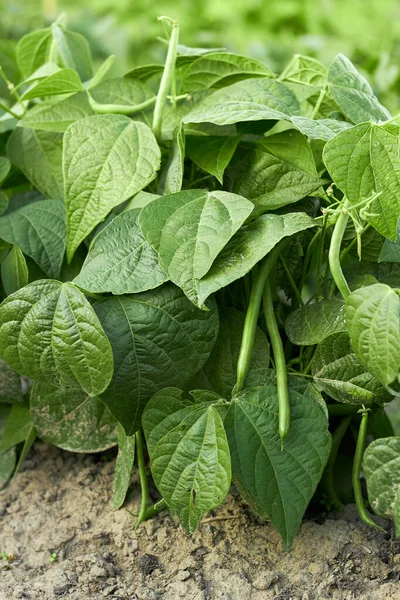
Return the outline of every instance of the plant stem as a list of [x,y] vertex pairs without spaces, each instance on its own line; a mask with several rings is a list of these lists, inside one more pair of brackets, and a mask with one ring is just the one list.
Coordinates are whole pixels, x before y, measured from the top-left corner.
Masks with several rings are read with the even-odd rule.
[[[341,267],[340,258],[341,247],[343,238],[345,232],[349,217],[348,213],[345,211],[341,211],[335,225],[331,241],[329,252],[329,265],[334,282],[345,300],[346,300],[350,293],[350,289],[349,288]],[[346,201],[345,206],[346,208]]]
[[164,499],[163,498],[151,506],[147,508],[144,519],[142,520],[148,520],[152,518],[161,512],[165,510],[167,510],[167,505]]
[[352,415],[348,415],[342,419],[332,435],[332,445],[330,455],[321,480],[321,486],[326,489],[327,496],[332,500],[334,505],[337,510],[343,510],[343,504],[339,498],[334,487],[333,480],[333,471],[340,445],[345,434],[352,419]]
[[104,104],[98,103],[94,100],[90,94],[88,93],[89,104],[94,111],[99,114],[118,114],[129,115],[137,113],[150,107],[154,105],[156,101],[156,95],[147,100],[139,104],[135,105]]
[[360,476],[363,456],[368,424],[368,409],[363,409],[362,416],[358,434],[356,448],[353,465],[352,476],[353,490],[356,504],[360,518],[367,524],[383,531],[386,531],[376,524],[369,515],[366,510],[362,493]]
[[279,255],[288,241],[283,239],[261,262],[251,291],[249,304],[247,309],[237,367],[237,380],[234,388],[233,393],[238,393],[243,389],[249,368],[255,339],[257,323],[260,311],[262,297],[267,279]]
[[275,316],[271,290],[270,283],[267,279],[264,291],[263,298],[263,308],[265,320],[273,351],[276,372],[277,390],[279,413],[278,425],[279,435],[282,441],[286,438],[290,428],[290,404],[287,380],[287,374],[286,363],[282,341],[279,331],[278,325]]
[[136,527],[140,525],[146,519],[146,515],[148,508],[149,495],[148,486],[148,482],[145,464],[144,455],[144,443],[143,434],[141,428],[135,433],[136,441],[136,453],[137,457],[140,481],[141,489],[141,505],[139,513]]
[[282,254],[279,258],[292,289],[298,302],[301,306],[304,305],[299,289],[298,289],[290,271],[284,258]]
[[0,104],[0,108],[9,114],[14,118],[19,120],[20,118],[21,120],[21,116],[18,115],[4,104],[1,101]]
[[316,103],[310,116],[310,119],[315,119],[316,116],[319,110],[326,93],[326,87],[324,86],[321,90],[318,98]]
[[160,17],[159,20],[169,21],[172,27],[172,30],[165,64],[155,105],[152,128],[155,136],[159,141],[161,139],[162,129],[162,119],[166,100],[172,86],[174,75],[179,35],[179,26],[177,21],[164,17]]

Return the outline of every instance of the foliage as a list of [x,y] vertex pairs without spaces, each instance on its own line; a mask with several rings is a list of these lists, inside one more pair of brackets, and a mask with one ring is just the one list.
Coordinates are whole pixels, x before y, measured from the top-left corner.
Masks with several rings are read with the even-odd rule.
[[[0,481],[5,483],[24,458],[36,437],[70,451],[97,452],[118,445],[113,501],[115,509],[123,505],[135,458],[143,491],[138,523],[167,508],[192,533],[206,512],[222,503],[233,481],[253,510],[274,524],[289,550],[310,501],[340,509],[342,500],[331,473],[340,468],[341,452],[354,455],[352,482],[356,504],[364,521],[375,525],[365,508],[360,478],[366,435],[374,440],[365,453],[364,466],[371,505],[380,516],[393,518],[399,528],[398,441],[384,409],[400,391],[400,335],[399,242],[400,128],[349,59],[339,54],[328,68],[313,58],[296,55],[279,76],[259,61],[223,51],[179,46],[178,22],[162,18],[171,31],[165,67],[144,66],[121,77],[107,78],[112,57],[95,70],[87,41],[60,21],[27,35],[17,43],[18,80],[7,82],[13,101],[3,104],[0,167],[2,210],[0,217],[1,304],[0,309]],[[149,506],[146,448],[154,482],[163,498],[153,506]]]

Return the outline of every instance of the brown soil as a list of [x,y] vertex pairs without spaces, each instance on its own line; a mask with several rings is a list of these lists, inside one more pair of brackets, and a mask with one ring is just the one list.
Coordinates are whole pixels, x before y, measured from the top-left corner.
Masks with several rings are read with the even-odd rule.
[[[0,492],[0,552],[15,556],[14,560],[0,560],[0,600],[138,600],[303,600],[400,600],[400,545],[360,522],[350,508],[338,520],[305,521],[290,553],[283,553],[279,537],[272,527],[251,515],[244,505],[230,497],[225,504],[206,518],[198,531],[192,537],[185,533],[174,519],[164,514],[134,530],[135,519],[127,510],[113,511],[110,500],[114,461],[104,462],[99,456],[70,454],[38,442],[26,460],[14,485]],[[125,507],[135,514],[140,503],[136,485]],[[58,554],[54,561],[50,561],[51,553]]]

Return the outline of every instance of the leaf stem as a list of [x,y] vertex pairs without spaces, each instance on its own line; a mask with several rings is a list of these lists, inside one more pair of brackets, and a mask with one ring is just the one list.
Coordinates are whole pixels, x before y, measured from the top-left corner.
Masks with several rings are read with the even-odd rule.
[[146,514],[148,509],[149,495],[148,486],[148,482],[145,464],[144,455],[144,443],[143,434],[141,428],[135,433],[136,441],[136,451],[138,464],[139,474],[141,489],[141,504],[137,522],[136,527],[138,527],[146,518]]
[[151,506],[146,509],[145,515],[143,520],[148,520],[152,518],[161,512],[165,511],[168,508],[166,503],[164,499],[163,498]]
[[[349,216],[348,212],[345,210],[341,210],[335,225],[330,245],[329,254],[329,265],[334,282],[345,300],[346,300],[350,293],[350,289],[349,288],[341,267],[340,258],[341,247]],[[344,207],[346,209],[346,201]]]
[[156,101],[156,95],[143,102],[139,104],[135,105],[104,104],[96,102],[88,92],[89,103],[94,112],[101,114],[118,114],[129,115],[137,113],[150,107],[154,105]]
[[0,102],[0,108],[9,114],[14,118],[20,120],[21,118],[21,116],[17,115],[13,110],[7,107],[4,103]]
[[282,254],[279,258],[292,289],[299,304],[302,306],[304,305],[299,289],[298,289],[290,271],[284,258]]
[[353,490],[356,504],[360,518],[367,524],[377,528],[385,532],[385,530],[376,524],[369,515],[365,507],[364,500],[362,493],[360,476],[363,456],[366,437],[368,424],[368,409],[362,408],[362,414],[357,441],[353,464],[352,476]]
[[310,119],[315,119],[316,116],[319,110],[323,100],[326,94],[326,84],[321,90],[318,98],[316,103],[310,116]]
[[171,89],[173,82],[179,35],[179,26],[177,21],[164,17],[160,17],[159,20],[169,21],[172,27],[172,30],[165,64],[155,105],[152,128],[155,136],[159,141],[161,139],[162,129],[162,121],[165,104],[168,95]]
[[278,428],[280,437],[282,441],[286,438],[290,428],[290,404],[287,380],[287,374],[286,363],[283,345],[278,326],[275,316],[270,283],[267,279],[264,290],[263,299],[263,308],[264,316],[273,351],[276,372],[277,390],[279,413]]

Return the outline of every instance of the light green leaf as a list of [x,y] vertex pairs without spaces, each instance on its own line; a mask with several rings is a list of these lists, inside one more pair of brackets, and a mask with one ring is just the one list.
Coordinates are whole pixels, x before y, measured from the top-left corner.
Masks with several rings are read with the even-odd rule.
[[86,92],[80,92],[60,101],[54,102],[54,100],[42,102],[29,110],[20,122],[20,126],[38,130],[57,132],[64,133],[70,124],[83,118],[94,115],[92,108],[90,106]]
[[13,246],[5,259],[1,265],[1,278],[6,295],[10,295],[18,290],[28,284],[28,275],[29,277],[28,269],[25,258],[21,250],[18,246]]
[[0,491],[4,487],[14,471],[16,464],[16,451],[14,447],[6,452],[0,455]]
[[7,365],[4,361],[0,359],[0,403],[21,403],[23,399],[21,384],[21,379],[18,373],[17,373]]
[[0,184],[2,184],[5,180],[10,172],[11,164],[9,160],[6,157],[0,156]]
[[304,213],[289,213],[284,215],[266,214],[259,217],[247,225],[243,226],[235,235],[220,253],[207,274],[198,282],[199,302],[203,302],[213,293],[245,275],[265,256],[270,252],[281,239],[315,226],[313,219]]
[[345,311],[345,306],[343,300],[336,298],[303,306],[291,313],[286,320],[285,327],[286,332],[291,342],[299,346],[306,346],[318,344],[330,335],[346,330]]
[[283,84],[275,80],[264,77],[242,81],[217,91],[208,96],[183,119],[183,123],[213,123],[217,125],[226,125],[246,121],[273,120],[286,119],[291,116],[300,114],[300,107],[294,94]]
[[113,484],[113,509],[119,509],[124,503],[129,486],[135,455],[135,433],[131,436],[127,436],[123,427],[120,424],[118,431],[118,454],[115,465]]
[[41,66],[33,73],[22,82],[18,84],[18,87],[22,85],[28,84],[34,82],[40,81],[45,79],[57,72],[61,70],[61,69],[56,63],[52,61],[48,61]]
[[170,194],[181,191],[182,187],[184,171],[185,147],[185,136],[183,126],[181,125],[175,130],[171,144],[169,158],[160,179],[159,189],[159,193]]
[[212,88],[220,88],[228,86],[242,80],[257,77],[273,77],[273,73],[267,67],[257,60],[242,56],[225,52],[216,52],[203,55],[189,65],[183,73],[180,88],[181,93],[197,91]]
[[157,253],[145,239],[138,223],[139,214],[141,209],[133,209],[116,216],[94,239],[81,271],[74,281],[76,285],[92,293],[101,293],[110,292],[117,295],[135,293],[145,291],[156,287],[167,281],[168,277],[159,264]]
[[317,348],[312,361],[312,372],[317,388],[339,402],[358,405],[375,403],[380,404],[391,401],[392,397],[383,386],[361,363],[353,352],[348,335],[345,332],[329,336]]
[[394,519],[396,526],[397,535],[400,529],[399,512],[400,467],[400,437],[388,437],[373,441],[367,448],[364,454],[363,464],[363,468],[367,483],[368,493],[369,500],[374,511],[380,516],[387,519]]
[[325,118],[314,120],[301,116],[295,116],[290,119],[291,121],[296,128],[310,139],[314,139],[328,141],[342,131],[351,127],[351,124],[345,121],[341,121],[333,119]]
[[155,199],[142,209],[139,220],[144,235],[158,252],[161,266],[173,282],[180,287],[191,301],[199,307],[203,307],[203,302],[199,300],[198,286],[200,280],[208,271],[219,253],[251,213],[254,205],[244,198],[224,191],[188,190]]
[[322,88],[326,82],[327,70],[324,65],[314,58],[297,54],[296,54],[288,65],[284,70],[279,79],[282,81],[311,86],[317,88]]
[[65,208],[61,200],[44,199],[28,193],[11,198],[8,208],[0,218],[0,238],[19,247],[26,255],[31,257],[49,277],[58,277],[60,272],[65,250]]
[[390,385],[398,376],[400,369],[400,297],[392,288],[387,285],[379,283],[358,289],[350,294],[346,301],[346,316],[351,343],[355,353],[362,364],[384,385]]
[[301,524],[302,518],[319,482],[330,453],[331,442],[327,420],[320,408],[313,400],[290,389],[291,427],[282,449],[278,431],[278,409],[277,392],[275,387],[255,387],[245,391],[232,402],[225,420],[225,424],[232,460],[233,479],[243,497],[257,513],[270,519],[282,537],[285,549],[290,549],[294,538]]
[[271,210],[296,202],[318,189],[325,182],[318,177],[312,151],[305,137],[299,131],[291,129],[267,138],[245,153],[243,160],[234,169],[235,182],[232,190],[246,197],[257,205],[264,206]]
[[54,133],[43,131],[36,131],[25,128],[17,128],[11,135],[7,144],[7,154],[12,163],[19,168],[35,188],[50,198],[63,199],[62,149],[62,134]]
[[90,89],[90,96],[95,102],[101,105],[117,105],[131,106],[134,107],[150,99],[154,95],[150,88],[140,81],[124,78],[115,78],[109,79]]
[[226,137],[222,136],[207,136],[205,137],[189,137],[186,141],[186,152],[190,159],[199,167],[208,173],[215,176],[222,185],[223,177],[225,170],[233,156],[239,141],[239,136]]
[[212,301],[208,305],[209,311],[200,311],[189,301],[179,289],[170,284],[153,291],[131,296],[110,297],[95,303],[94,307],[102,325],[111,342],[114,356],[114,375],[110,385],[101,398],[124,427],[128,436],[138,430],[143,409],[152,395],[164,387],[177,385],[184,386],[206,362],[215,343],[218,333],[218,316],[216,306]]
[[160,150],[152,132],[145,124],[133,121],[126,116],[118,115],[95,115],[78,121],[69,126],[64,137],[63,165],[65,184],[65,199],[67,210],[67,256],[70,261],[79,245],[95,227],[99,223],[104,219],[111,210],[141,190],[153,180],[160,165]]
[[334,181],[352,204],[357,204],[371,196],[380,193],[378,197],[369,206],[366,220],[385,237],[396,240],[398,222],[400,214],[400,128],[395,125],[376,125],[372,123],[363,123],[340,133],[327,143],[324,149],[323,158],[329,172]]
[[52,34],[60,61],[63,66],[77,71],[81,80],[86,81],[91,79],[93,74],[93,67],[89,43],[83,35],[66,29],[56,22],[51,27]]
[[52,34],[50,29],[46,28],[47,29],[40,29],[34,32],[28,34],[21,38],[17,44],[16,49],[16,57],[18,66],[24,78],[27,78],[48,61],[50,53],[50,49],[52,42]]
[[0,455],[19,443],[24,441],[27,437],[31,428],[32,422],[29,407],[24,404],[13,404],[9,410],[6,422],[0,440]]
[[152,474],[156,485],[171,511],[177,515],[183,527],[191,533],[197,528],[203,515],[208,511],[222,503],[230,488],[231,472],[229,449],[222,419],[216,407],[209,403],[207,393],[205,402],[201,402],[201,393],[197,397],[195,403],[182,399],[182,392],[175,388],[168,388],[157,393],[148,404],[143,416],[143,425],[151,461]]
[[48,384],[35,382],[31,396],[31,409],[32,419],[39,438],[46,442],[72,452],[101,452],[117,444],[117,423],[103,403],[97,398],[87,396],[84,392],[71,388],[56,388]]
[[329,68],[327,78],[329,92],[343,113],[347,118],[355,123],[361,123],[365,121],[385,121],[391,118],[390,114],[379,102],[370,86],[363,76],[359,73],[349,59],[340,53],[334,60]]
[[10,366],[23,375],[44,382],[52,381],[56,385],[68,385],[85,391],[93,397],[105,390],[111,379],[113,371],[113,360],[111,346],[92,307],[85,297],[74,285],[50,280],[40,280],[29,284],[4,300],[0,307],[0,355]]
[[36,84],[23,94],[22,100],[29,100],[46,96],[61,95],[61,94],[76,93],[82,91],[83,87],[78,75],[73,69],[61,69]]

